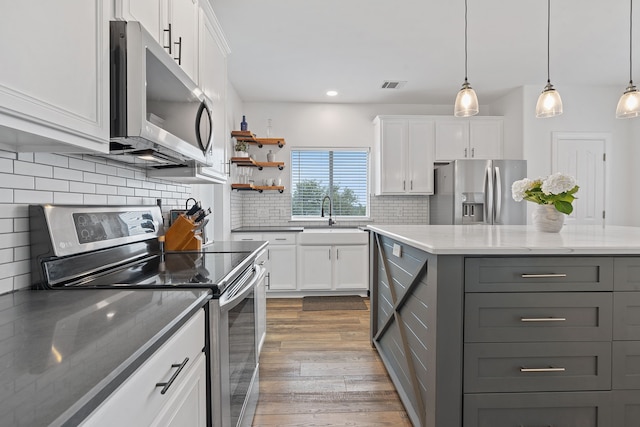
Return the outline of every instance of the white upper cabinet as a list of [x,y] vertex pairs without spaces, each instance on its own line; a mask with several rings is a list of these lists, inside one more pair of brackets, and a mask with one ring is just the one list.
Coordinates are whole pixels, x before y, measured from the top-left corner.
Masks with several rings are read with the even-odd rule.
[[2,65],[0,69],[0,148],[15,151],[42,151],[75,152],[92,151],[107,152],[109,147],[109,33],[108,0],[59,0],[33,2],[15,1],[4,7],[0,16],[0,50],[2,54]]
[[171,46],[166,49],[191,78],[194,82],[199,83],[198,74],[198,56],[199,52],[198,43],[198,30],[199,6],[197,0],[169,0],[165,3],[167,12],[162,15],[166,17],[165,29],[170,29],[165,37],[165,46]]
[[501,159],[503,155],[503,117],[488,117],[459,118],[438,118],[436,124],[435,161],[448,161],[458,159]]
[[[115,0],[115,12],[116,18],[126,21],[138,21],[154,38],[159,43],[164,45],[164,37],[165,32],[163,27],[166,20],[162,15],[166,9],[162,5],[168,0]],[[168,36],[165,38],[168,40]]]
[[433,194],[433,171],[435,136],[435,119],[427,117],[415,116],[379,116],[374,120],[375,132],[375,173],[374,191],[376,195],[422,195]]
[[229,49],[219,24],[208,2],[203,2],[200,14],[199,55],[199,74],[200,80],[199,85],[211,104],[213,124],[213,141],[211,145],[212,165],[208,169],[225,182],[227,177],[225,167],[227,160],[227,151],[228,141],[227,136],[230,132],[226,128],[226,98],[227,76],[227,57]]

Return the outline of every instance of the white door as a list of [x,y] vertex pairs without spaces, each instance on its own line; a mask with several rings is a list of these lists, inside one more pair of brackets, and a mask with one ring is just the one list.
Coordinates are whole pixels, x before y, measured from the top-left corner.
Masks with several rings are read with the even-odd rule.
[[409,174],[406,189],[409,193],[422,194],[433,194],[434,190],[434,185],[433,162],[435,154],[435,124],[434,120],[409,120],[408,125],[408,132],[407,169]]
[[381,189],[380,194],[400,194],[404,193],[406,189],[405,178],[406,174],[404,160],[406,150],[407,138],[407,129],[406,120],[390,120],[384,119],[381,123],[381,146],[379,155],[381,156],[381,165],[380,170],[375,172],[381,174]]
[[296,290],[296,245],[270,245],[268,249],[268,253],[270,269],[269,290]]
[[449,161],[457,159],[470,158],[469,149],[469,121],[465,119],[445,119],[439,118],[436,122],[435,161]]
[[332,289],[332,246],[298,246],[298,290],[328,290]]
[[571,215],[566,220],[566,224],[595,225],[600,225],[604,224],[605,153],[606,145],[611,138],[611,134],[597,133],[574,133],[554,132],[552,143],[552,172],[561,172],[569,174],[575,177],[580,188],[576,195],[577,199],[573,203],[574,209]]
[[349,245],[345,246],[336,246],[335,251],[334,264],[335,289],[359,289],[364,290],[368,289],[368,245]]

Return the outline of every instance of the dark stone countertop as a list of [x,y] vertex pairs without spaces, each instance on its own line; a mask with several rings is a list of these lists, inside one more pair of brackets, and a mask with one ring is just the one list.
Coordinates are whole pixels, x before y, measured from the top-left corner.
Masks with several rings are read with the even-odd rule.
[[0,296],[0,426],[77,425],[127,378],[183,324],[209,300],[209,290],[114,290],[76,289],[77,290],[41,291],[24,290]]
[[303,232],[305,227],[301,226],[244,226],[246,227],[241,227],[231,230],[232,233],[237,232],[253,232],[257,233],[264,232]]

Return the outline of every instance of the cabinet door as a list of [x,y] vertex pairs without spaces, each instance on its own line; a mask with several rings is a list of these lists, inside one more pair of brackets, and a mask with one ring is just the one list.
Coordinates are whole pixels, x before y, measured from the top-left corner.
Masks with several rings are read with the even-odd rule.
[[360,289],[364,290],[368,289],[368,245],[354,245],[352,246],[338,246],[334,247],[335,251],[334,264],[334,277],[335,289]]
[[298,252],[298,288],[301,290],[328,290],[332,289],[332,246],[300,246]]
[[153,427],[181,427],[185,426],[202,427],[206,426],[206,366],[204,353],[201,353],[196,359],[192,368],[187,374],[180,386],[172,397],[163,407],[162,411],[154,421],[149,425]]
[[0,146],[9,150],[24,151],[60,151],[109,151],[109,34],[108,1],[61,0],[53,2],[42,1],[37,3],[21,1],[6,3],[0,15],[2,65],[0,69]]
[[408,145],[406,162],[408,175],[407,178],[406,189],[409,193],[418,194],[433,194],[434,190],[434,178],[433,167],[435,144],[435,122],[432,120],[408,120]]
[[406,187],[406,172],[404,160],[406,155],[407,129],[406,120],[400,119],[396,120],[392,119],[383,119],[380,125],[380,135],[381,139],[378,154],[380,157],[380,167],[376,172],[379,176],[380,187],[376,193],[379,194],[404,194]]
[[199,8],[197,0],[168,0],[167,11],[168,21],[171,25],[172,49],[171,54],[195,83],[199,83],[198,78],[198,22]]
[[163,11],[162,4],[162,0],[115,0],[115,17],[127,21],[138,21],[156,40],[160,44],[164,46],[165,42],[163,23],[165,20],[161,15]]
[[446,161],[466,158],[470,157],[469,148],[469,122],[465,119],[437,119],[436,124],[435,161]]
[[469,123],[470,157],[480,159],[503,159],[503,120],[496,118],[479,118],[477,119],[472,119]]
[[227,137],[228,133],[226,127],[226,90],[227,72],[226,53],[222,46],[222,42],[212,20],[202,9],[200,13],[199,68],[200,87],[211,104],[213,118],[213,141],[211,145],[211,151],[212,165],[210,169],[222,179],[226,181],[225,167],[227,155]]
[[290,245],[270,245],[268,249],[269,267],[270,269],[269,290],[296,290],[296,246]]

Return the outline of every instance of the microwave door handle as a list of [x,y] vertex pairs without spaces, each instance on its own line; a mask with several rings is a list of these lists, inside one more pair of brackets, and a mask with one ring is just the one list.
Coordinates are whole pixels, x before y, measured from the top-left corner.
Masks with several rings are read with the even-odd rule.
[[[209,149],[213,135],[213,123],[211,114],[210,110],[206,104],[206,101],[203,100],[200,105],[196,116],[195,129],[197,142],[203,153],[206,157],[206,154]],[[204,112],[206,114],[209,126],[209,135],[207,139],[206,146],[203,142],[202,136],[200,130],[200,126]]]

